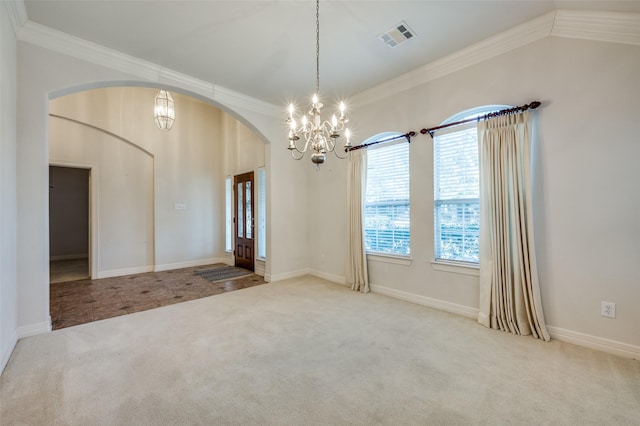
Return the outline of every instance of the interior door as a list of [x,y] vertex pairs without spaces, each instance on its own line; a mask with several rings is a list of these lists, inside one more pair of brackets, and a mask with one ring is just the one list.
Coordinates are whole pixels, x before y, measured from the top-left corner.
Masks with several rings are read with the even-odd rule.
[[254,172],[234,176],[234,184],[235,240],[235,248],[234,252],[235,260],[235,265],[249,270],[254,271],[254,248],[255,236],[254,227],[253,204]]

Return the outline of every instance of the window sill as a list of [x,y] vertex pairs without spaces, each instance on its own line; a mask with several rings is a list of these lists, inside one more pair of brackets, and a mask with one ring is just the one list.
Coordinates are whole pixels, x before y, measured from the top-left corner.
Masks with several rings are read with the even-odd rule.
[[396,256],[392,255],[380,254],[367,253],[366,256],[368,261],[371,261],[384,263],[388,263],[406,266],[410,266],[412,263],[412,258],[405,256]]
[[256,261],[266,262],[266,258],[264,257],[256,257]]
[[433,260],[431,263],[434,270],[474,276],[479,276],[479,266],[475,264],[466,263],[450,261],[437,260]]

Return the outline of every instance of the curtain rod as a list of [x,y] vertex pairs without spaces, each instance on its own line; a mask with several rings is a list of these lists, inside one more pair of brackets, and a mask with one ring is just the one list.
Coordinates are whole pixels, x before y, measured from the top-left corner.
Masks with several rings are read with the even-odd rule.
[[[433,138],[435,132],[442,129],[475,121],[485,120],[489,118],[521,112],[531,109],[536,109],[542,104],[538,101],[535,101],[521,106],[505,109],[468,119],[429,128],[424,128],[420,130],[420,134],[428,134]],[[407,133],[368,143],[345,148],[345,152],[353,151],[375,145],[381,143],[387,142],[403,138],[406,138],[408,143],[411,143],[411,138],[417,134],[413,131]]]
[[413,131],[408,132],[408,133],[391,137],[384,139],[364,144],[354,146],[346,148],[344,152],[348,152],[364,148],[381,143],[387,142],[403,138],[406,138],[408,143],[412,142],[411,141],[411,137],[415,136],[417,134]]
[[521,106],[510,108],[505,109],[474,118],[467,119],[434,127],[421,129],[419,133],[424,134],[428,133],[433,138],[435,132],[442,129],[475,121],[485,120],[491,118],[504,115],[507,115],[528,110],[529,109],[536,109],[542,104],[538,101],[534,101],[528,104]]

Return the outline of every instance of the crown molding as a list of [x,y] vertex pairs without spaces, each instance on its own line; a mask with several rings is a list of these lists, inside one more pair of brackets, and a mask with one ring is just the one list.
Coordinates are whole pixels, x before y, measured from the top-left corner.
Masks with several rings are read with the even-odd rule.
[[276,106],[266,102],[161,66],[68,34],[27,20],[18,32],[18,40],[24,42],[127,74],[143,81],[172,86],[214,101],[231,109],[239,108],[271,116],[276,116],[282,111]]
[[17,35],[20,30],[28,20],[26,8],[24,0],[6,0],[0,2],[5,8],[7,12],[9,17],[15,34]]
[[[383,99],[397,93],[405,91],[552,35],[556,36],[627,44],[640,45],[640,13],[556,10],[481,41],[353,96],[351,103],[355,106],[363,105]],[[232,90],[190,76],[91,42],[64,33],[28,20],[24,0],[2,1],[8,11],[13,26],[19,40],[131,75],[143,81],[171,85],[214,101],[232,109],[240,108],[269,116],[277,116],[281,113],[280,108],[272,104]]]
[[377,101],[399,92],[405,91],[481,62],[541,39],[550,35],[553,25],[555,12],[551,12],[479,42],[399,76],[373,88],[364,91],[354,96],[351,103],[357,106]]
[[[69,56],[129,74],[140,79],[155,82],[160,82],[161,67],[139,59],[65,33],[31,21],[27,21],[18,34],[18,40]],[[207,85],[200,82],[193,82],[199,95],[206,93]]]
[[561,10],[555,10],[526,23],[522,24],[470,46],[367,90],[355,95],[352,102],[355,106],[367,104],[413,88],[449,74],[549,36],[556,36],[628,44],[640,45],[640,13]]
[[552,30],[551,35],[563,37],[627,44],[640,45],[640,13],[603,12],[591,11],[557,10],[554,26]]
[[282,117],[283,111],[282,107],[263,101],[219,85],[213,85],[214,90],[213,99],[222,104],[231,107],[237,107],[250,110],[256,112],[272,117]]

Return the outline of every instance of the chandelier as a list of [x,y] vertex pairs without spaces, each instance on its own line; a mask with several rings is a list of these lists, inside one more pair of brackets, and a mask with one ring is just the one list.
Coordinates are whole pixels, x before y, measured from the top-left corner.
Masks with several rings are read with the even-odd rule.
[[[312,150],[311,161],[319,167],[325,161],[327,152],[333,152],[338,158],[343,159],[349,155],[348,148],[351,147],[349,130],[346,126],[348,119],[345,114],[346,108],[344,102],[340,102],[337,117],[335,113],[330,120],[323,120],[321,113],[323,105],[320,101],[319,94],[320,89],[319,54],[320,50],[319,31],[319,0],[316,0],[316,85],[309,112],[296,117],[293,103],[289,104],[287,122],[289,129],[289,149],[292,157],[296,160],[302,159],[308,150]],[[338,152],[337,148],[341,139],[343,143],[343,147],[347,152],[342,157]],[[302,137],[304,145],[300,150],[297,144]]]
[[160,90],[155,98],[155,102],[154,113],[155,121],[158,127],[163,130],[170,130],[174,124],[175,118],[175,112],[174,101],[170,93],[165,90]]

